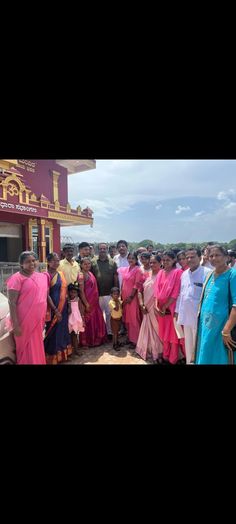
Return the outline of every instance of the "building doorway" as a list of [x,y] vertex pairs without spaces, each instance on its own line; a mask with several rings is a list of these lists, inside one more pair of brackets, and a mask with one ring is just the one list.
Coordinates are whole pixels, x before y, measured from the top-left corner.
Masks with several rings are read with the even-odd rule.
[[12,224],[0,222],[0,262],[18,262],[19,256],[23,249],[22,242],[22,226],[17,224]]

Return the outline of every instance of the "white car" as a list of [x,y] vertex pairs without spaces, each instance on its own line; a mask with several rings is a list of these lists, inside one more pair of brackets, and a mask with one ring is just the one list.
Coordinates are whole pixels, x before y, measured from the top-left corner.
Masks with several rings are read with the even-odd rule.
[[0,292],[0,365],[7,364],[16,364],[16,355],[14,338],[12,334],[7,330],[6,323],[6,319],[9,312],[9,308],[8,299]]

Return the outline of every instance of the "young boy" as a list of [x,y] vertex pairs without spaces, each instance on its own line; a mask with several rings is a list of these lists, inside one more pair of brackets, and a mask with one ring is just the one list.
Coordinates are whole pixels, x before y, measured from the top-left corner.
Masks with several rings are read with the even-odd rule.
[[120,351],[120,346],[121,348],[122,344],[118,342],[118,338],[121,325],[122,313],[122,302],[120,298],[120,293],[119,288],[115,287],[114,286],[111,290],[111,299],[109,302],[109,307],[111,314],[111,327],[113,338],[113,347],[116,351]]

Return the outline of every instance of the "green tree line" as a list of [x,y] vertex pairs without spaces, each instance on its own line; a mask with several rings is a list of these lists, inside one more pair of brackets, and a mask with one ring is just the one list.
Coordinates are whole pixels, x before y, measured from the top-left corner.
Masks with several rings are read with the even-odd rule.
[[[159,243],[149,239],[145,239],[139,242],[128,241],[129,251],[134,251],[141,247],[146,247],[150,244],[152,244],[154,250],[162,250],[173,249],[173,248],[181,250],[185,250],[191,247],[198,247],[201,249],[206,246],[209,242],[204,242],[196,243],[198,242],[186,243],[169,243],[165,244]],[[213,243],[218,243],[222,245],[228,249],[236,250],[236,239],[234,239],[229,242],[221,242],[215,241]],[[96,254],[98,251],[98,243],[91,243],[94,247]],[[118,241],[108,242],[108,246],[115,245],[115,247]],[[78,248],[78,242],[74,246]],[[208,241],[212,243],[213,241]]]

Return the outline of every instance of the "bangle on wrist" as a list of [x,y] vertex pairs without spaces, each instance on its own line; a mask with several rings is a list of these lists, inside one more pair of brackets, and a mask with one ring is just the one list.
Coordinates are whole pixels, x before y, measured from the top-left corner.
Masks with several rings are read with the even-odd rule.
[[230,333],[226,333],[223,331],[221,332],[222,336],[229,337],[230,335]]

